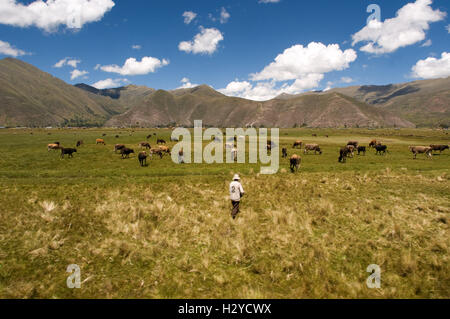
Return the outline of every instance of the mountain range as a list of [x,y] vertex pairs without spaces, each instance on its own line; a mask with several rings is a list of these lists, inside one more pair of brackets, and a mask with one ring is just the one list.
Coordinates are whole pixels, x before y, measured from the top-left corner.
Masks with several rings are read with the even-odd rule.
[[53,126],[95,126],[124,127],[135,126],[148,127],[176,125],[192,126],[194,121],[201,119],[204,125],[218,127],[242,127],[246,126],[285,127],[305,126],[312,127],[407,127],[448,125],[450,121],[450,78],[420,81],[382,86],[356,86],[334,89],[324,92],[309,92],[297,95],[283,94],[271,100],[262,102],[226,96],[206,85],[202,85],[192,88],[167,91],[133,85],[117,88],[100,90],[86,84],[71,85],[25,62],[12,58],[0,59],[0,126],[28,126],[32,127]]

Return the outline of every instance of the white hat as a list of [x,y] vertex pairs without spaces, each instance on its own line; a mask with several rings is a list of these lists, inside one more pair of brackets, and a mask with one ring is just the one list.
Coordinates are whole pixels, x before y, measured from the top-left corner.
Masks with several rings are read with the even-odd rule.
[[233,178],[233,180],[240,180],[240,178],[238,174],[235,174]]

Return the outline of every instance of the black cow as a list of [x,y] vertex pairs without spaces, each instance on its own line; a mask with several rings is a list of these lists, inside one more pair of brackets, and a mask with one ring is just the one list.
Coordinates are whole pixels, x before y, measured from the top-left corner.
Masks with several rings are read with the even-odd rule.
[[288,156],[287,152],[287,148],[282,148],[282,158],[287,158]]
[[166,141],[162,139],[157,139],[157,144],[166,144]]
[[347,163],[346,162],[347,157],[349,157],[351,153],[350,149],[348,147],[344,147],[340,149],[340,155],[338,161],[343,163]]
[[76,147],[79,147],[85,143],[81,140],[80,140],[78,141],[77,142]]
[[122,158],[129,158],[129,155],[135,152],[133,151],[135,150],[128,148],[123,148],[121,151]]
[[377,154],[382,155],[386,154],[387,150],[387,146],[385,145],[375,145],[376,152],[376,156]]
[[358,155],[360,155],[362,152],[365,157],[366,153],[366,147],[364,146],[358,146],[357,151],[358,151]]
[[64,154],[65,155],[67,154],[69,158],[73,157],[73,153],[77,152],[77,149],[71,148],[61,148],[61,158],[64,158]]
[[148,156],[146,152],[145,151],[141,151],[143,152],[140,152],[138,156],[139,162],[141,166],[142,167],[147,166],[147,164],[146,160]]

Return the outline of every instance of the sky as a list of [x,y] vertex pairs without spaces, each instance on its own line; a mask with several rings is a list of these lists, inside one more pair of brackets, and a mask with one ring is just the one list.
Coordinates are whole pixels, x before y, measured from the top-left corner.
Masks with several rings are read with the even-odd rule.
[[356,85],[381,85],[450,76],[450,2],[446,0],[347,0],[343,1],[265,0],[238,0],[234,1],[202,0],[191,1],[179,0],[56,0],[36,1],[0,0],[0,58],[14,57],[29,63],[71,84],[85,83],[101,89],[132,84],[167,90],[206,84],[227,95],[265,101],[283,93],[291,94]]

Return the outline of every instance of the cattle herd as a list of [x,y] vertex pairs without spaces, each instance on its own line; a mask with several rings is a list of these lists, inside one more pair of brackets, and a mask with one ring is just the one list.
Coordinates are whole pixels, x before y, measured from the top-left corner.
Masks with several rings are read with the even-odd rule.
[[[367,146],[360,145],[358,141],[349,141],[346,146],[340,148],[339,153],[338,162],[342,163],[346,163],[347,158],[353,158],[355,154],[365,156],[369,148],[375,150],[375,155],[383,156],[389,153],[388,146],[377,140],[372,140]],[[165,154],[171,155],[171,150],[166,144],[165,140],[158,138],[156,140],[157,147],[153,148],[149,142],[141,142],[137,144],[140,149],[138,156],[140,166],[147,166],[147,158],[157,154],[162,159]],[[441,153],[447,149],[449,149],[449,145],[433,144],[429,146],[409,146],[409,150],[413,155],[413,159],[416,159],[418,154],[425,154],[428,158],[432,158],[433,153],[438,151]],[[60,150],[62,159],[66,154],[70,159],[77,152],[77,148],[82,146],[85,143],[80,139],[76,144],[76,148],[66,148],[62,146],[60,142],[55,142],[47,145],[47,151]],[[316,155],[322,155],[322,150],[319,144],[305,144],[300,140],[296,140],[291,148],[296,149],[304,149],[303,153],[307,155],[313,152]],[[128,147],[124,144],[115,144],[114,149],[114,153],[120,152],[122,159],[128,159],[130,155],[135,153],[134,149]],[[289,158],[290,164],[290,168],[292,172],[298,171],[302,160],[299,155],[294,154]],[[235,159],[236,155],[233,153],[237,153],[234,143],[226,143],[224,147],[232,149],[232,154]],[[267,143],[267,149],[269,152],[277,145],[269,140]],[[105,140],[101,138],[96,139],[96,145],[102,145],[106,146]],[[282,158],[288,158],[288,148],[282,148]],[[151,134],[146,137],[148,141],[152,136]],[[177,139],[171,139],[171,141],[179,142]],[[236,138],[233,140],[236,142]]]

